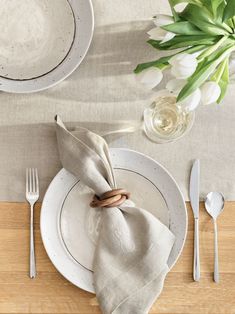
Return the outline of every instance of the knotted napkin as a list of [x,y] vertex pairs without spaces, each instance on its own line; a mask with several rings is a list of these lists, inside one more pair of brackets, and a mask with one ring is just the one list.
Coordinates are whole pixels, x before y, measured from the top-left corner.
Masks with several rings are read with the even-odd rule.
[[[127,201],[118,207],[102,208],[101,225],[93,263],[95,292],[103,314],[143,314],[148,313],[151,306],[161,292],[168,269],[167,261],[173,245],[175,238],[169,229],[150,213],[143,209],[132,206]],[[72,131],[68,130],[57,115],[56,120],[56,132],[60,157],[63,167],[82,181],[93,190],[97,201],[105,193],[116,189],[115,179],[109,155],[109,149],[105,140],[98,135],[84,128],[76,128]],[[128,194],[123,196],[128,199]]]

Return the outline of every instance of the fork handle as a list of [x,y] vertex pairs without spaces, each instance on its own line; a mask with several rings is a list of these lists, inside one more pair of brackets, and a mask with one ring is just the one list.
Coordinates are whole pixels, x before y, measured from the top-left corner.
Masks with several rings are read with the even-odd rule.
[[34,241],[34,204],[30,204],[30,278],[35,278],[36,276],[36,265],[35,258]]

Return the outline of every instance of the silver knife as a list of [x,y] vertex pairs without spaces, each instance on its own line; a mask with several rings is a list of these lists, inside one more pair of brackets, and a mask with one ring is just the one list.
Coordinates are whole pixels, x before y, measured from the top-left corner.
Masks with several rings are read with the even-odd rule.
[[199,245],[199,195],[200,173],[200,161],[196,159],[192,167],[190,179],[190,199],[193,212],[194,216],[194,258],[193,273],[193,277],[195,281],[199,281],[200,277],[200,266]]

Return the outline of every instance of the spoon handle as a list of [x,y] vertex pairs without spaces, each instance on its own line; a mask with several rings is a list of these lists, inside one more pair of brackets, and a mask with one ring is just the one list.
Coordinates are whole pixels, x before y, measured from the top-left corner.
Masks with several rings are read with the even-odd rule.
[[218,240],[217,223],[215,218],[214,221],[214,281],[217,283],[219,283],[219,269],[218,252]]
[[199,219],[197,218],[195,218],[194,238],[194,269],[193,273],[194,281],[199,281],[200,277],[200,264],[199,247]]

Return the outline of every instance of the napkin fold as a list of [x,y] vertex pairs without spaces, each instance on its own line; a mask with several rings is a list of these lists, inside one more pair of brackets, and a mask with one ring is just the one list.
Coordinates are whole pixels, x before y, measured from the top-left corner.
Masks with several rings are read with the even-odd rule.
[[[101,225],[94,257],[94,283],[96,295],[103,314],[143,314],[148,313],[150,308],[162,290],[165,277],[169,270],[167,263],[175,238],[171,231],[155,217],[146,210],[131,206],[127,201],[117,208],[103,208],[101,218]],[[102,137],[84,128],[79,128],[69,131],[58,116],[56,116],[56,129],[59,153],[63,167],[77,177],[93,190],[97,197],[116,188],[115,179],[109,155],[108,145]]]

